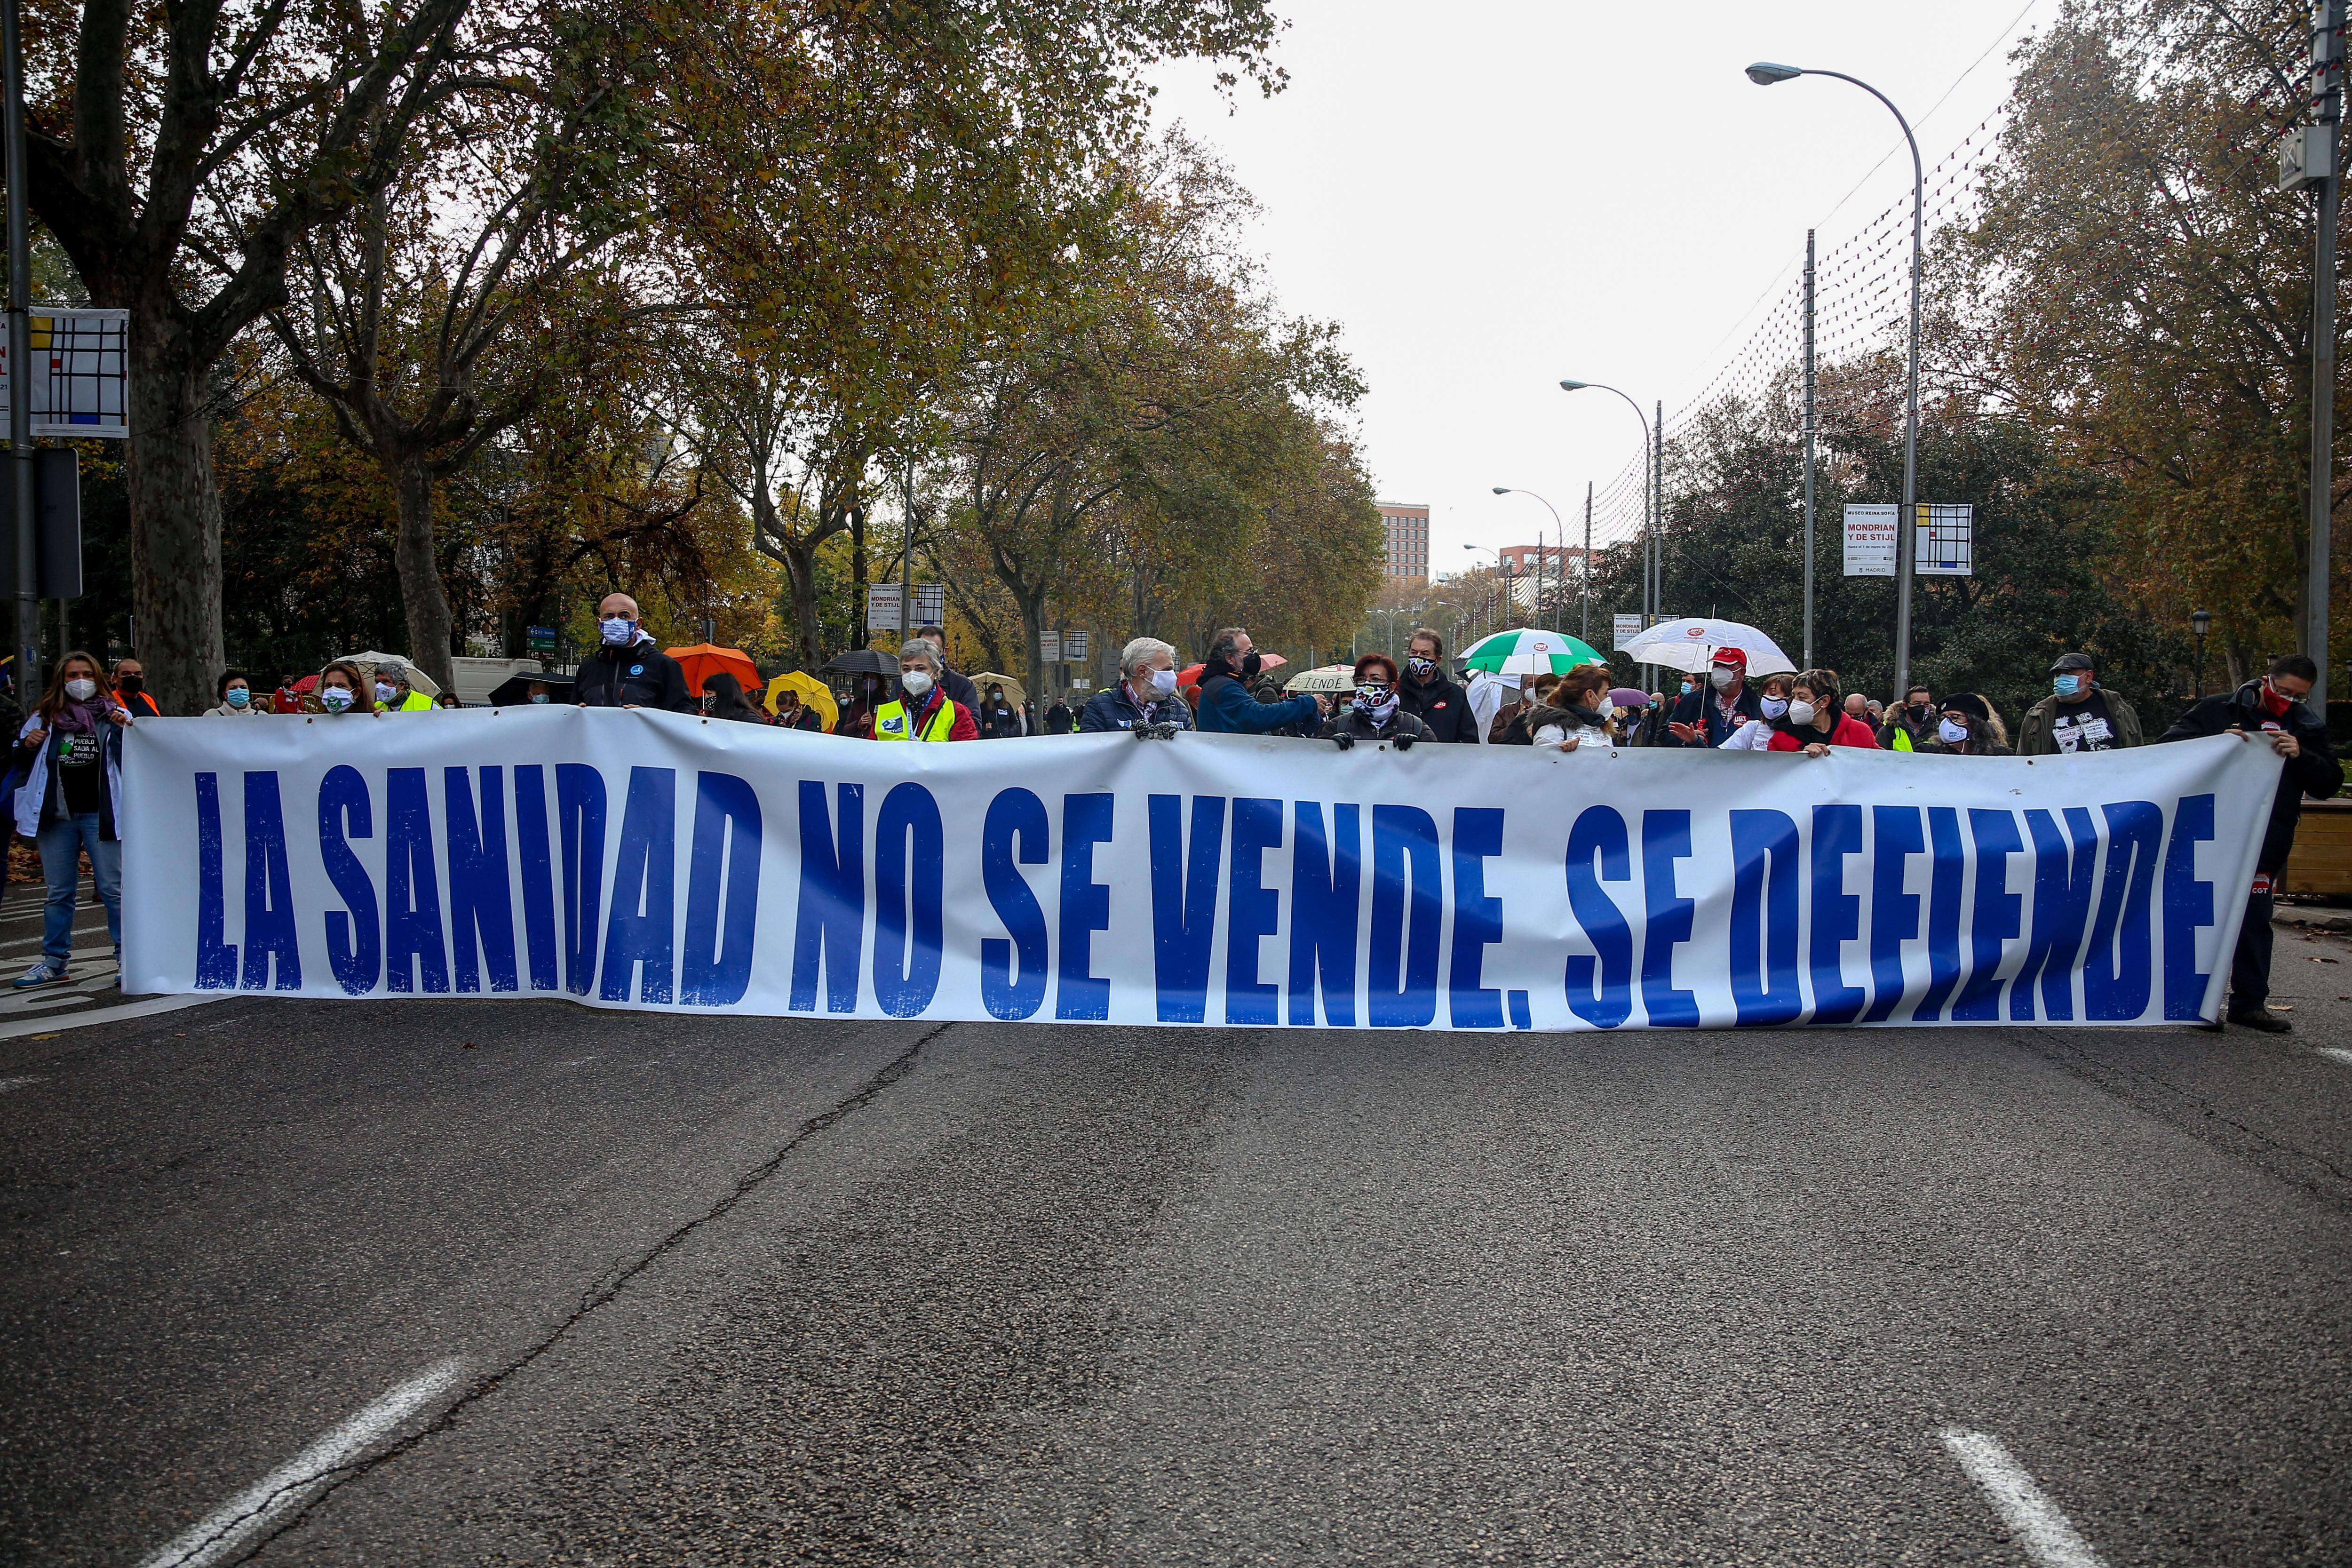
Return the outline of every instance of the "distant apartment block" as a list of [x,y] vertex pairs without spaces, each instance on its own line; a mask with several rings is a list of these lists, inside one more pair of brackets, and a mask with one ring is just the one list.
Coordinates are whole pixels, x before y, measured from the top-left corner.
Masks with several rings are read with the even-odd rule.
[[1386,576],[1394,581],[1426,583],[1429,578],[1429,508],[1426,504],[1377,502],[1382,517],[1386,538]]

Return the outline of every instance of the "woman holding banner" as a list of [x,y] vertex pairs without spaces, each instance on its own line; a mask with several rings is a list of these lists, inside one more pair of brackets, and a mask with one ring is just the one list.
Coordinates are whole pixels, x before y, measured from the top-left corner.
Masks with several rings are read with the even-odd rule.
[[1872,727],[1843,713],[1839,679],[1834,670],[1816,669],[1799,673],[1792,683],[1790,706],[1786,716],[1788,728],[1772,733],[1766,749],[1772,752],[1803,751],[1808,757],[1822,757],[1831,746],[1879,750]]
[[1366,653],[1358,659],[1353,669],[1354,694],[1349,705],[1339,710],[1320,727],[1320,737],[1335,741],[1343,751],[1360,742],[1376,744],[1391,742],[1399,752],[1408,750],[1414,742],[1432,739],[1432,731],[1422,720],[1402,707],[1396,662],[1384,653]]
[[13,985],[23,990],[68,979],[80,856],[87,850],[119,963],[121,954],[120,824],[121,732],[133,721],[95,658],[78,650],[61,659],[39,704],[20,731],[14,764],[25,779],[16,796],[16,829],[37,845],[47,887],[42,955]]

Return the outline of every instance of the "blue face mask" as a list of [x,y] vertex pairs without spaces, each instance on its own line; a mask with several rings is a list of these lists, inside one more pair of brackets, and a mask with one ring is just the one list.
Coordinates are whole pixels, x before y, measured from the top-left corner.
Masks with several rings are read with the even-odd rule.
[[1686,679],[1680,685],[1679,691],[1684,695],[1688,695],[1696,689],[1696,683]]
[[2053,689],[2059,696],[2074,696],[2081,689],[2081,676],[2070,673],[2053,677]]
[[247,688],[230,688],[226,694],[226,699],[228,704],[236,708],[245,708],[250,700],[250,692]]

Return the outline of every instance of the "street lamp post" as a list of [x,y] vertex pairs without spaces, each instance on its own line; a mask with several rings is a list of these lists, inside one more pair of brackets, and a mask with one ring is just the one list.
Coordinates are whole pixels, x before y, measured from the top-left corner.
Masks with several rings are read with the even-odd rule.
[[[1564,551],[1565,525],[1556,510],[1549,501],[1536,492],[1495,485],[1492,489],[1496,496],[1516,493],[1528,495],[1544,504],[1552,516],[1557,535]],[[1534,609],[1536,621],[1539,624],[1543,552],[1539,542],[1537,600]],[[1558,605],[1556,597],[1554,630],[1558,630]],[[1555,573],[1555,584],[1560,581]]]
[[2193,682],[2193,698],[2201,699],[2202,670],[2205,654],[2205,644],[2211,619],[2209,611],[2200,608],[2191,612],[2190,620],[2196,642],[2195,673]]
[[[1650,419],[1630,395],[1617,387],[1564,378],[1559,384],[1562,390],[1570,392],[1589,388],[1609,391],[1622,398],[1635,414],[1644,431],[1643,488],[1644,499],[1644,589],[1643,616],[1644,630],[1654,621],[1658,594],[1656,550],[1657,542],[1657,511],[1659,501],[1654,481],[1662,462]],[[1655,666],[1644,665],[1643,683],[1645,689],[1655,684]]]
[[1916,563],[1917,516],[1916,459],[1924,226],[1924,168],[1917,143],[1906,117],[1885,95],[1860,79],[1836,71],[1759,62],[1746,68],[1748,79],[1763,87],[1809,75],[1829,77],[1860,88],[1874,96],[1896,119],[1911,153],[1915,172],[1903,505],[1898,521],[1896,549],[1897,594],[1895,690],[1903,693],[1909,685],[1912,589]]

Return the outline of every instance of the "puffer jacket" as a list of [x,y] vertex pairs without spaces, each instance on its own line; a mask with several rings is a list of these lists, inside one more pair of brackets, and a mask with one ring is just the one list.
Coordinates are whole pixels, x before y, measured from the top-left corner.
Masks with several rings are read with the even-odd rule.
[[1378,743],[1402,740],[1414,743],[1434,739],[1431,728],[1400,704],[1386,724],[1376,724],[1370,717],[1349,704],[1325,722],[1319,732],[1321,739],[1335,739],[1343,733],[1355,742]]

